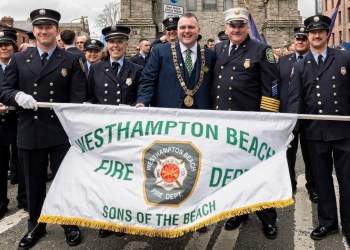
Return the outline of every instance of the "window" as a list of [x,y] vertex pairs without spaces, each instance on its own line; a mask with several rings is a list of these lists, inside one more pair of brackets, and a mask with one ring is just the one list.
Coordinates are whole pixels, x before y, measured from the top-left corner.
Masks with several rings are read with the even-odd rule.
[[334,8],[334,0],[331,0],[331,8]]
[[224,10],[226,10],[234,7],[233,0],[225,0],[224,3]]
[[350,22],[350,8],[347,9],[348,17],[348,22]]
[[339,44],[342,43],[342,31],[339,31]]
[[206,11],[213,11],[217,10],[217,5],[216,0],[203,0],[203,10]]
[[340,10],[338,13],[338,25],[341,25],[342,23],[342,14]]
[[196,11],[196,0],[187,0],[187,10],[190,11]]

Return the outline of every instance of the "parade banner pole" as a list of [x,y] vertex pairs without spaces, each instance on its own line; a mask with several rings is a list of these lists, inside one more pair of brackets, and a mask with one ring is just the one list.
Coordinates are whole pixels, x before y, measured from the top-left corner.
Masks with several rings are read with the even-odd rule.
[[[302,114],[298,114],[298,119],[307,120],[319,120],[338,121],[350,121],[350,116],[343,116],[325,115],[318,115]],[[37,102],[38,107],[43,108],[50,108],[56,105],[59,105],[59,103],[43,102]],[[87,104],[83,104],[81,105],[85,105]],[[89,102],[88,104],[90,104]]]

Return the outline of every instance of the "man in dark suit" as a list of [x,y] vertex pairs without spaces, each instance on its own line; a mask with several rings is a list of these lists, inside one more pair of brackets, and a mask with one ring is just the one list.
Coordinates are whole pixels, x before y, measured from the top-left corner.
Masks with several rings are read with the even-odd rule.
[[[215,73],[213,84],[213,109],[218,110],[249,111],[259,111],[278,112],[279,106],[279,76],[271,48],[267,45],[256,41],[250,38],[248,32],[248,10],[244,8],[233,8],[224,12],[226,27],[226,33],[229,39],[225,41],[218,43],[215,47],[216,58]],[[277,215],[275,209],[271,208],[256,212],[263,225],[263,232],[266,238],[273,239],[277,237],[277,230],[276,221]],[[233,217],[226,221],[225,230],[234,230],[244,221],[248,219],[248,214]]]
[[[294,44],[295,52],[291,54],[287,55],[281,57],[277,65],[278,67],[281,79],[280,98],[280,112],[286,112],[289,85],[291,73],[294,63],[302,59],[309,50],[310,46],[306,33],[305,27],[297,27],[294,29],[295,35]],[[306,187],[308,191],[310,200],[316,204],[318,199],[318,194],[316,190],[312,169],[306,142],[305,133],[304,129],[302,125],[303,121],[301,119],[299,122],[299,128],[298,132],[294,131],[294,139],[290,142],[291,147],[287,151],[287,157],[293,193],[296,193],[297,183],[295,173],[296,154],[297,154],[299,139],[300,136],[300,143],[303,157],[305,165],[305,169]]]
[[86,60],[85,55],[80,49],[75,46],[75,32],[72,30],[65,30],[61,32],[60,36],[63,43],[64,43],[65,51],[78,55],[82,59],[85,64]]
[[[24,170],[29,210],[28,231],[19,242],[19,249],[28,249],[34,246],[39,239],[46,233],[46,223],[37,223],[46,195],[46,179],[48,162],[50,158],[50,166],[55,175],[62,161],[70,146],[67,135],[52,109],[42,108],[37,109],[37,101],[44,102],[82,103],[86,97],[86,77],[83,70],[83,61],[77,56],[57,48],[56,37],[59,33],[58,23],[61,15],[56,11],[48,9],[37,9],[30,13],[34,34],[37,39],[37,47],[29,49],[22,53],[16,53],[12,56],[11,61],[6,69],[6,73],[0,93],[1,99],[7,106],[20,106],[17,142],[19,150],[19,158]],[[64,225],[67,244],[71,246],[79,245],[81,239],[81,234],[78,227]]]
[[[200,30],[197,17],[191,13],[186,13],[179,19],[177,31],[179,41],[156,46],[152,51],[150,59],[142,73],[136,107],[142,107],[150,105],[157,107],[195,109],[210,109],[211,103],[211,84],[213,71],[215,60],[213,51],[198,45],[197,40]],[[207,227],[202,227],[196,231],[203,233],[207,231]]]
[[179,18],[178,29],[178,33],[179,41],[156,46],[152,51],[149,61],[143,71],[141,77],[137,101],[138,107],[145,106],[149,106],[175,108],[202,109],[210,109],[211,105],[211,84],[213,71],[215,60],[213,51],[198,45],[197,40],[200,30],[196,16],[190,13]]
[[[16,142],[18,117],[18,110],[13,107],[9,107],[0,102],[0,219],[3,218],[8,209],[7,207],[9,202],[7,195],[7,184],[8,170],[10,167],[11,173],[11,183],[18,183],[18,193],[17,198],[18,204],[18,208],[22,208],[27,209],[27,205],[25,187],[23,172],[23,168],[20,167],[18,157],[18,151]],[[17,37],[15,30],[1,30],[0,35],[0,88],[3,82],[6,69],[7,66],[13,53],[17,51],[16,41]]]
[[[296,63],[292,73],[287,108],[287,112],[320,115],[350,116],[350,52],[333,49],[328,47],[327,42],[331,21],[329,17],[321,15],[317,15],[306,18],[304,22],[310,45],[310,50],[304,58]],[[321,240],[339,231],[338,226],[337,206],[332,174],[334,166],[339,185],[339,192],[340,214],[342,230],[348,244],[350,247],[350,187],[349,183],[350,177],[350,123],[343,121],[332,121],[308,120],[305,124],[306,137],[318,195],[318,214],[319,226],[312,231],[310,237],[315,240]]]
[[139,53],[129,59],[129,61],[142,66],[143,68],[147,63],[148,61],[151,48],[151,44],[150,44],[149,40],[145,39],[140,39],[139,44]]

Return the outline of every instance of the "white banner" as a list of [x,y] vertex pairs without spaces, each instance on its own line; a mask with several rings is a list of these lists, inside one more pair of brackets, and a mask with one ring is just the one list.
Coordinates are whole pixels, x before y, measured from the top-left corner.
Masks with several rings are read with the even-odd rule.
[[233,216],[272,207],[283,207],[293,204],[291,185],[286,157],[286,149],[292,137],[292,131],[297,119],[297,115],[256,112],[239,112],[145,108],[98,105],[61,104],[53,107],[68,135],[72,144],[52,184],[45,201],[39,221],[50,223],[78,225],[149,236],[176,237],[204,226]]

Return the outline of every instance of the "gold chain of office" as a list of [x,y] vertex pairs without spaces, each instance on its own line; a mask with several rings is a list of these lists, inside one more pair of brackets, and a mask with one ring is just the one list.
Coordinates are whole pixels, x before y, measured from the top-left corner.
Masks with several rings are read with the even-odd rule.
[[193,97],[195,94],[199,89],[203,82],[204,77],[205,59],[205,49],[202,45],[200,48],[201,58],[201,64],[200,73],[198,81],[193,90],[188,89],[188,88],[181,74],[180,67],[178,61],[176,49],[175,42],[172,42],[171,45],[173,60],[177,75],[178,81],[179,79],[180,84],[184,91],[186,95],[184,99],[184,102],[185,106],[190,107],[194,104],[194,100]]

